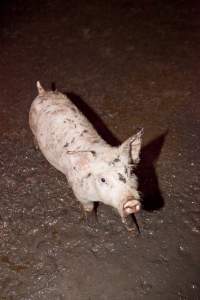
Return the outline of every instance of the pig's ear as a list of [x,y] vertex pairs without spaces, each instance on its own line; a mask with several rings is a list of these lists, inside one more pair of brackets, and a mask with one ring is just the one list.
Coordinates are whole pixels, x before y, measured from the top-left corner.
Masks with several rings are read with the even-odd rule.
[[77,170],[78,171],[86,171],[90,168],[90,164],[94,161],[96,154],[96,152],[92,151],[67,151],[67,155],[70,155],[70,159],[74,166]]
[[120,147],[120,156],[124,159],[125,159],[129,164],[132,159],[133,163],[138,163],[139,161],[139,156],[141,148],[143,131],[143,128],[137,131],[137,133],[125,141]]

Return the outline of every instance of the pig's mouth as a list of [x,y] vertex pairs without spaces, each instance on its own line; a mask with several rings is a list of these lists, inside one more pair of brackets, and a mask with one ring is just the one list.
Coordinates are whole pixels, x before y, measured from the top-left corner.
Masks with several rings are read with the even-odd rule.
[[131,199],[129,200],[123,204],[123,213],[124,217],[125,217],[133,213],[136,213],[140,211],[141,205],[139,201],[134,199]]

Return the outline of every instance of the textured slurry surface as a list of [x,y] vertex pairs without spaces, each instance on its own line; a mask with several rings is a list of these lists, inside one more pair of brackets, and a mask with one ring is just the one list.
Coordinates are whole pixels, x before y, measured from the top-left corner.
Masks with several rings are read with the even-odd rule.
[[[156,1],[103,1],[37,1],[12,0],[1,2],[0,13],[0,223],[0,300],[80,300],[185,299],[199,299],[200,291],[199,281],[200,247],[199,161],[200,145],[199,141],[200,125],[199,85],[200,71],[199,55],[200,51],[200,35],[199,6],[197,2],[171,1],[166,4],[160,4]],[[139,236],[128,233],[111,207],[98,206],[98,224],[92,227],[82,222],[80,208],[66,182],[64,176],[51,167],[41,154],[34,149],[30,130],[28,126],[28,111],[36,92],[35,83],[39,79],[45,87],[50,87],[53,82],[62,92],[68,92],[71,97],[91,119],[101,134],[112,143],[115,137],[122,142],[139,127],[145,127],[144,142],[141,162],[138,173],[144,200],[144,210],[137,216],[141,231]]]

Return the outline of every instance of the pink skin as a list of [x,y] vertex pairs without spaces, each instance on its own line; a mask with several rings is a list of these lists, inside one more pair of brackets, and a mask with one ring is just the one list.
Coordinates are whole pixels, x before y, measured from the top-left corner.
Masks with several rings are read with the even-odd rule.
[[124,216],[126,216],[130,214],[139,212],[141,206],[138,200],[130,200],[126,202],[123,206]]

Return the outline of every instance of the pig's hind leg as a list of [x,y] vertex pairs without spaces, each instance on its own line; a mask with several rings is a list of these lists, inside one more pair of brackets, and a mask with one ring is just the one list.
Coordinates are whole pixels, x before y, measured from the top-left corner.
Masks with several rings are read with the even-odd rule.
[[35,136],[33,136],[33,141],[34,147],[36,151],[39,150],[39,146],[37,140]]

